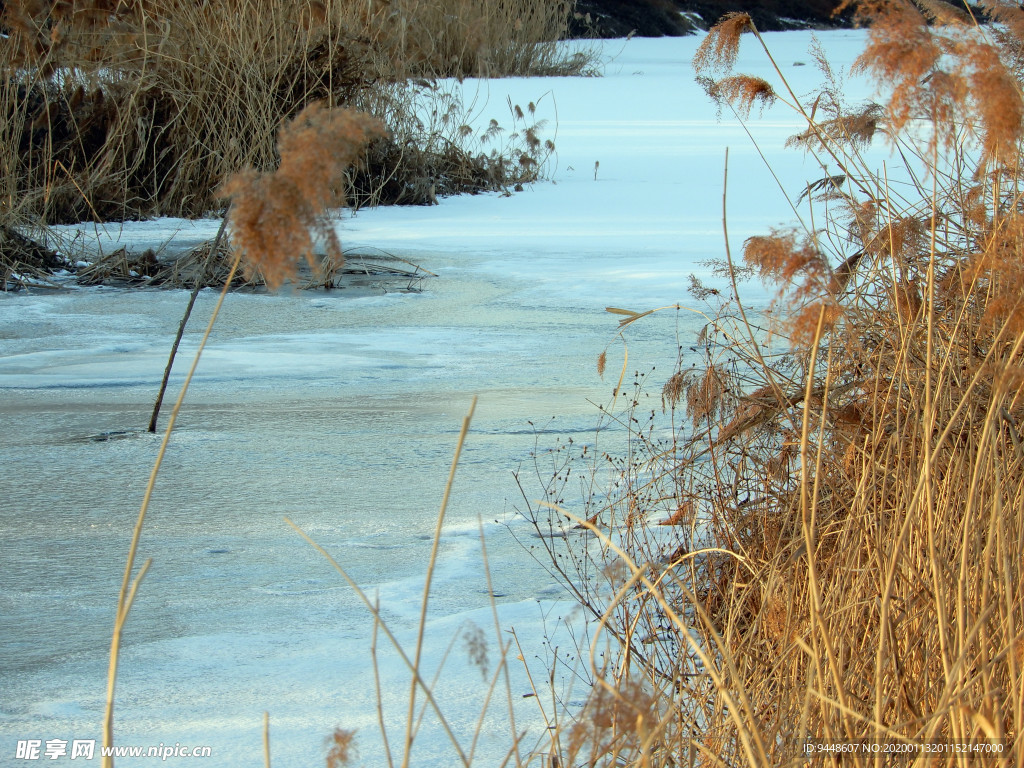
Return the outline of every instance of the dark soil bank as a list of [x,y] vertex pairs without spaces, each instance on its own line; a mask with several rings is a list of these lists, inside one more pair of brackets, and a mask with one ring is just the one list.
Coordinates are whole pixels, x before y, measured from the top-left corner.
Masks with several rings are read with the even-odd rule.
[[847,10],[838,15],[834,14],[842,0],[577,0],[576,11],[570,32],[573,36],[622,37],[634,33],[640,36],[678,36],[692,33],[700,28],[709,28],[728,12],[740,11],[749,13],[760,30],[766,31],[813,27],[825,28],[850,25],[851,12]]

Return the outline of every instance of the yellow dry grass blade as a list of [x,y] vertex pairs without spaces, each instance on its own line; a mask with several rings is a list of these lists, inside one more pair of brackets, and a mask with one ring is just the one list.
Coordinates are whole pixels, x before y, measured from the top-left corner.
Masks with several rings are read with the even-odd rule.
[[649,310],[642,312],[637,312],[620,308],[612,307],[607,307],[605,311],[614,314],[626,316],[619,321],[619,326],[624,327],[656,311],[657,310]]

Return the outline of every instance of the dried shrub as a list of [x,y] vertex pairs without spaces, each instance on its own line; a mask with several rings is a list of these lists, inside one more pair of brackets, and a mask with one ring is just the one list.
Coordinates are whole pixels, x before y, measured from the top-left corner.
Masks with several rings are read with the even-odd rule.
[[43,246],[9,226],[0,224],[0,291],[17,290],[45,280],[55,271],[68,269],[71,265],[56,252]]

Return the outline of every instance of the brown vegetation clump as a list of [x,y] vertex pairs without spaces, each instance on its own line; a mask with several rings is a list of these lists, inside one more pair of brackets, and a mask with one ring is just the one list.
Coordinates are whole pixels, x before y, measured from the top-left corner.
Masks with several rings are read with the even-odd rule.
[[744,119],[748,117],[755,104],[759,105],[761,112],[773,105],[778,97],[771,85],[762,78],[744,75],[725,77],[717,81],[707,77],[699,78],[709,96],[719,105],[728,104],[734,109],[737,116]]
[[64,258],[54,251],[41,245],[7,225],[0,224],[0,291],[17,290],[46,280],[50,274],[57,270],[66,269],[70,266]]
[[249,274],[261,272],[269,287],[276,288],[295,273],[295,265],[299,258],[305,258],[313,270],[321,268],[314,253],[313,232],[323,237],[327,254],[327,270],[332,271],[341,268],[343,257],[333,225],[327,218],[328,208],[344,205],[344,197],[338,185],[344,171],[358,160],[365,145],[373,138],[386,135],[383,123],[367,115],[342,109],[328,110],[319,104],[312,104],[281,130],[278,142],[281,161],[276,172],[262,174],[254,170],[241,172],[227,181],[221,192],[231,199],[232,241],[243,255]]
[[[346,177],[352,204],[390,202],[427,203],[432,179],[447,192],[499,188],[524,180],[516,163],[497,163],[459,135],[457,123],[439,127],[417,124],[417,99],[408,79],[580,71],[589,61],[555,45],[569,14],[566,0],[516,0],[500,3],[469,0],[378,2],[335,0],[263,3],[258,0],[146,0],[131,3],[83,0],[56,3],[10,0],[0,6],[0,23],[5,39],[0,54],[0,223],[21,225],[136,218],[152,215],[202,216],[218,207],[216,191],[228,176],[248,167],[264,173],[276,167],[275,138],[279,126],[315,102],[369,111],[387,123],[392,137],[377,139],[359,178]],[[519,143],[502,152],[511,158]]]
[[[531,506],[556,572],[596,621],[597,633],[620,652],[604,669],[590,708],[606,712],[609,687],[620,695],[612,712],[632,705],[637,717],[587,742],[591,765],[794,765],[806,760],[805,744],[816,741],[855,744],[841,759],[844,765],[889,764],[860,744],[902,744],[913,764],[973,765],[987,749],[997,764],[1020,765],[1024,747],[1024,695],[1020,648],[1024,630],[1024,323],[1024,220],[1020,202],[1024,16],[1014,4],[989,3],[986,12],[1008,23],[993,29],[964,24],[964,17],[894,1],[862,5],[873,23],[858,67],[886,85],[884,104],[846,111],[836,88],[800,101],[783,81],[772,86],[808,123],[793,144],[820,157],[824,175],[799,198],[815,228],[780,229],[746,241],[741,264],[727,256],[722,269],[735,285],[750,274],[780,289],[769,313],[748,309],[734,290],[692,348],[704,358],[699,366],[684,354],[656,392],[645,375],[606,412],[610,424],[627,428],[627,447],[616,455],[605,432],[602,452],[561,450],[544,494],[562,518],[589,520],[587,540]],[[741,28],[754,28],[733,18],[707,38],[696,61],[699,73],[728,73]],[[896,186],[896,164],[881,176],[861,155],[875,136],[884,136],[918,175]],[[582,475],[583,507],[565,506],[570,476]],[[745,92],[716,86],[714,92],[743,111]],[[660,393],[661,410],[644,405]],[[831,752],[814,760],[840,762]]]
[[273,140],[278,125],[314,100],[350,101],[368,87],[363,48],[342,44],[336,30],[300,25],[300,4],[259,4],[245,0],[196,3],[165,0],[129,4],[96,2],[33,3],[18,1],[5,3],[3,19],[12,34],[4,52],[0,98],[10,119],[4,125],[3,195],[16,201],[9,211],[46,223],[88,219],[125,219],[151,214],[201,215],[216,206],[215,191],[227,174],[246,166],[267,169],[275,164]]
[[694,57],[694,66],[699,71],[730,71],[734,65],[738,54],[741,35],[753,31],[753,23],[749,15],[744,13],[728,13],[710,32],[698,48]]
[[[933,139],[948,149],[954,145],[963,125],[980,137],[983,157],[1011,165],[1018,154],[1018,145],[1024,125],[1024,97],[1021,93],[1017,67],[1013,66],[1014,47],[1020,43],[1004,36],[1012,31],[992,36],[978,36],[973,26],[964,25],[957,17],[938,27],[949,32],[936,34],[929,15],[912,4],[890,0],[870,0],[857,4],[857,18],[870,25],[868,45],[855,64],[855,70],[866,72],[893,88],[886,111],[892,132],[901,132],[912,119],[927,119],[934,130]],[[997,18],[1015,17],[1013,6],[1000,2],[982,4]]]
[[358,750],[356,746],[355,731],[337,728],[327,740],[329,749],[326,759],[327,768],[340,768],[351,764],[358,756]]

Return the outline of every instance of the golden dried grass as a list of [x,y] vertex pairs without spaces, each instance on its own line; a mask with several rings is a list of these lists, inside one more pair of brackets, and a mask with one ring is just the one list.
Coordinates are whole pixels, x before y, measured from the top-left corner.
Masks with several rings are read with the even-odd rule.
[[696,51],[694,58],[694,67],[699,71],[728,71],[732,69],[738,55],[741,34],[753,31],[753,23],[751,17],[744,13],[734,12],[725,15],[721,21],[711,29]]
[[[378,147],[373,157],[383,157],[373,187],[396,175],[414,178],[444,165],[474,179],[500,174],[499,185],[517,173],[512,165],[481,164],[454,131],[446,135],[445,156],[435,163],[421,157],[432,139],[415,125],[416,104],[398,84],[409,78],[581,70],[590,62],[585,51],[577,55],[555,43],[567,23],[566,0],[518,0],[500,3],[464,0],[353,3],[348,0],[284,3],[261,0],[146,0],[133,4],[94,0],[54,3],[13,0],[2,5],[0,20],[11,33],[0,53],[3,70],[0,95],[7,117],[0,127],[0,216],[7,222],[59,223],[93,218],[124,219],[154,214],[198,216],[217,208],[216,190],[229,175],[249,166],[263,173],[277,166],[274,144],[278,127],[313,102],[371,110],[393,128],[395,152]],[[366,199],[389,202],[364,180],[357,185]]]
[[[848,113],[821,106],[839,104],[835,90],[793,106],[809,123],[796,142],[833,163],[822,183],[804,196],[817,230],[783,229],[746,240],[742,265],[727,260],[724,271],[736,281],[747,272],[780,287],[770,317],[758,316],[735,296],[725,301],[694,349],[703,365],[681,356],[660,387],[663,416],[644,407],[651,383],[639,375],[621,410],[606,409],[607,426],[626,427],[626,446],[616,455],[604,433],[601,453],[571,452],[544,487],[546,500],[564,499],[569,473],[586,475],[584,503],[574,518],[600,520],[601,548],[573,538],[545,538],[553,566],[620,653],[601,675],[625,700],[659,712],[655,735],[636,741],[636,719],[587,740],[590,764],[664,765],[660,746],[693,765],[796,765],[807,740],[965,743],[979,739],[1004,749],[998,764],[1020,765],[1024,722],[1020,651],[1024,629],[1024,298],[1024,226],[1020,211],[1020,119],[1022,13],[1006,3],[988,9],[1008,24],[993,31],[951,22],[932,26],[916,7],[888,1],[865,6],[875,20],[859,67],[892,87],[885,105]],[[858,152],[881,134],[914,164],[928,168],[929,182],[895,198],[887,177],[871,171]],[[733,20],[706,40],[696,62],[700,72],[727,70],[745,22]],[[843,765],[878,764],[874,754],[846,753]],[[591,707],[612,712],[599,691]],[[534,509],[539,531],[554,526]],[[962,764],[947,754],[937,764]]]
[[770,83],[762,78],[745,75],[725,77],[716,81],[708,79],[704,83],[708,95],[717,103],[729,103],[739,118],[744,119],[748,117],[756,103],[762,112],[773,105],[777,99],[777,95]]

